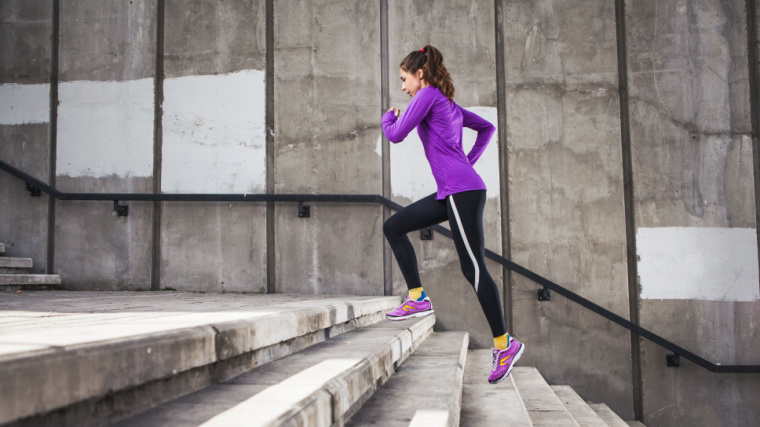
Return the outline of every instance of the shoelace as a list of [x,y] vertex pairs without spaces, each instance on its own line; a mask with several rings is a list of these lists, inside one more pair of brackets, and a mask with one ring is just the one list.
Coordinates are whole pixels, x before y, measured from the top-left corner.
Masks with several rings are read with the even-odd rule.
[[493,355],[492,372],[497,370],[497,363],[499,359],[499,357],[500,351],[496,349],[493,349]]

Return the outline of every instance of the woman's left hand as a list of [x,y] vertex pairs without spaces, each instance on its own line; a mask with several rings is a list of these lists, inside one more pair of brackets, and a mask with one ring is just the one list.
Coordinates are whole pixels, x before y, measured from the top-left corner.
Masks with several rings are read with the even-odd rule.
[[401,111],[401,110],[395,107],[393,107],[387,111],[393,111],[394,114],[397,118],[400,115]]

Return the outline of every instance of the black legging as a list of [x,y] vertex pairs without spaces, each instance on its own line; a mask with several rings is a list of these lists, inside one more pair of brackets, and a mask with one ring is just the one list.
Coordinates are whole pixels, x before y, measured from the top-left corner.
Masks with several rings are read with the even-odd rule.
[[[494,337],[502,336],[507,333],[498,288],[486,268],[483,224],[482,220],[486,198],[486,190],[476,190],[453,194],[444,200],[436,200],[433,194],[409,205],[389,218],[384,225],[384,233],[389,242],[409,289],[421,287],[416,257],[414,249],[407,236],[409,232],[422,229],[448,220],[450,225],[463,274],[475,290]],[[461,231],[464,230],[464,239]]]

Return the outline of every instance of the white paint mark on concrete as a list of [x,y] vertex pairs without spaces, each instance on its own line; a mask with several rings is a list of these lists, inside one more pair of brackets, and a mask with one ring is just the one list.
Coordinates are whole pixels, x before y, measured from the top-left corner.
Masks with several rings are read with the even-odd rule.
[[449,425],[449,410],[423,410],[421,409],[416,411],[408,427],[444,427]]
[[378,137],[378,138],[375,151],[378,155],[382,157],[382,135]]
[[50,116],[50,84],[0,84],[0,125],[20,125],[25,124],[48,123]]
[[760,299],[760,286],[758,268],[756,229],[729,228],[662,227],[664,228],[638,228],[637,235],[638,271],[642,289],[641,294],[642,299],[685,299],[731,301],[755,301]]
[[63,82],[59,83],[58,140],[57,174],[75,177],[103,177],[111,175],[122,177],[150,177],[153,173],[154,117],[154,89],[153,78],[119,82],[97,82],[85,81]]
[[162,191],[170,193],[265,193],[266,163],[265,102],[265,72],[258,70],[246,70],[224,75],[190,76],[164,80]]
[[[407,137],[404,141],[398,144],[391,144],[391,185],[393,195],[409,198],[413,201],[418,200],[438,191],[429,165],[426,159],[423,146],[415,129]],[[492,198],[499,197],[500,191],[499,168],[497,134],[495,133],[483,154],[475,165],[475,169],[484,181],[487,188],[487,197]],[[466,107],[466,109],[478,115],[497,127],[497,109],[493,107],[477,107]],[[463,149],[466,154],[472,149],[477,135],[475,131],[465,128],[463,135]]]

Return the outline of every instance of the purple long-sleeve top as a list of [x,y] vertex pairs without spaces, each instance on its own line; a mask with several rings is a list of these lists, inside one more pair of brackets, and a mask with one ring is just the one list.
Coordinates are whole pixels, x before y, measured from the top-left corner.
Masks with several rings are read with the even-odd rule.
[[[436,199],[440,200],[449,195],[465,191],[486,189],[485,184],[473,167],[484,151],[495,131],[494,125],[475,114],[464,109],[449,99],[437,88],[429,86],[419,90],[412,99],[405,112],[396,117],[392,111],[388,111],[382,118],[382,128],[387,138],[394,143],[400,142],[416,127],[437,185]],[[472,149],[468,154],[464,154],[462,141],[463,127],[467,127],[478,132],[476,141]]]

